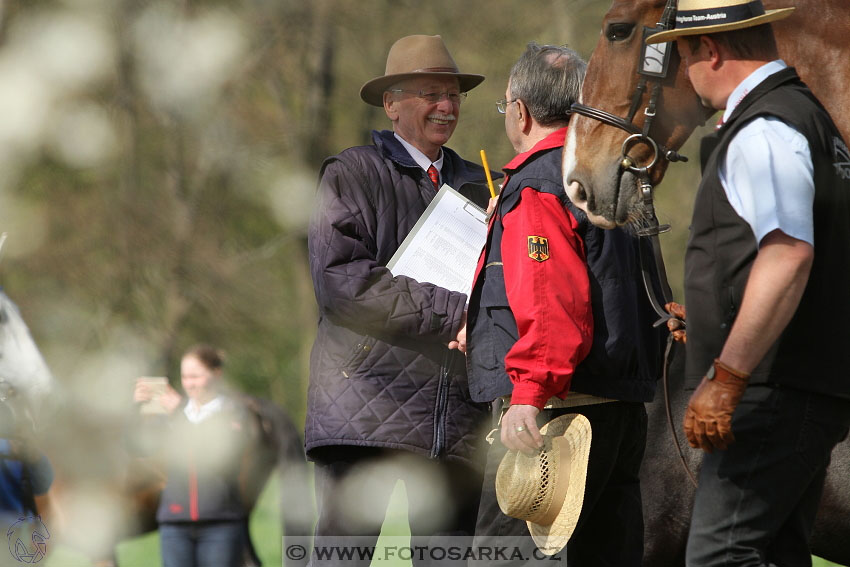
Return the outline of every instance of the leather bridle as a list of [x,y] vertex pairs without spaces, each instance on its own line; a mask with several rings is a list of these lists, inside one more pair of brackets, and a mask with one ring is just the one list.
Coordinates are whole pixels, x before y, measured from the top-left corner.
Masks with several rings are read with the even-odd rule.
[[[670,229],[669,225],[659,225],[655,212],[649,171],[657,163],[660,156],[670,162],[687,161],[686,157],[656,141],[651,135],[652,124],[656,115],[663,81],[667,76],[673,45],[667,43],[663,48],[663,60],[653,66],[647,65],[647,47],[644,41],[638,67],[640,78],[633,94],[629,111],[625,118],[614,115],[604,110],[577,103],[571,105],[572,112],[620,129],[630,134],[622,143],[620,165],[621,170],[631,172],[637,177],[644,210],[645,225],[637,231],[640,236],[649,237],[652,242],[661,286],[661,299],[657,298],[650,281],[644,280],[647,293],[655,311],[666,322],[671,316],[663,307],[672,295],[663,266],[660,247],[655,236]],[[644,27],[643,38],[658,32],[674,29],[678,0],[667,0],[661,19],[654,28]],[[640,167],[628,153],[630,149],[639,144],[646,144],[652,151],[652,159]],[[645,118],[642,129],[634,123],[634,118],[644,99],[649,83],[651,88],[648,101],[644,111]]]
[[[621,168],[637,175],[646,175],[649,169],[657,163],[659,156],[670,162],[687,161],[686,157],[656,141],[650,134],[653,122],[656,115],[663,80],[667,77],[669,63],[673,49],[672,44],[663,44],[663,61],[659,62],[661,68],[655,69],[658,65],[648,65],[647,47],[644,42],[637,71],[640,77],[633,94],[628,115],[624,118],[601,109],[592,107],[576,102],[571,105],[572,112],[601,122],[628,132],[630,136],[623,142]],[[661,19],[654,28],[644,27],[643,40],[652,34],[673,29],[675,24],[675,17],[677,9],[677,0],[667,0]],[[637,143],[645,143],[653,152],[653,157],[647,165],[638,167],[627,151]],[[645,120],[642,129],[633,122],[646,92],[648,83],[651,83],[651,91],[647,105],[644,109]]]
[[[658,235],[671,230],[669,225],[660,225],[655,212],[649,170],[662,158],[669,162],[688,161],[686,157],[660,143],[651,136],[651,128],[656,115],[663,81],[667,76],[673,44],[665,44],[659,70],[647,64],[647,47],[645,40],[648,35],[674,28],[677,9],[677,0],[667,0],[660,20],[654,28],[645,27],[643,31],[643,45],[638,66],[639,81],[632,96],[629,112],[625,118],[606,111],[579,103],[573,103],[570,108],[572,112],[625,131],[630,134],[623,142],[621,149],[620,169],[634,174],[637,178],[644,210],[645,225],[636,231],[640,237],[648,239],[652,249],[659,291],[653,283],[649,268],[651,264],[645,256],[644,246],[640,246],[640,263],[645,291],[653,308],[660,318],[653,326],[659,326],[671,319],[678,319],[681,328],[685,328],[685,322],[674,317],[663,307],[672,300],[672,293],[666,274]],[[669,333],[663,364],[663,383],[667,416],[672,435],[681,462],[692,483],[696,486],[697,481],[684,456],[673,420],[670,404],[668,377],[669,360],[674,337]],[[646,144],[652,152],[652,157],[647,164],[639,166],[627,152],[638,144]],[[645,118],[642,129],[633,122],[647,91],[649,82],[651,91],[644,112]]]

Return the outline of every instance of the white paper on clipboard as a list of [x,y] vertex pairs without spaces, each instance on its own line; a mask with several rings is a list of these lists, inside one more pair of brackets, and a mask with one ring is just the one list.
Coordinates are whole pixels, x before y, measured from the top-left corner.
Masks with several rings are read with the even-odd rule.
[[470,294],[475,270],[480,253],[486,241],[487,223],[485,211],[464,197],[448,185],[444,184],[391,259],[387,266],[394,276],[404,275],[421,282],[428,282],[449,290]]

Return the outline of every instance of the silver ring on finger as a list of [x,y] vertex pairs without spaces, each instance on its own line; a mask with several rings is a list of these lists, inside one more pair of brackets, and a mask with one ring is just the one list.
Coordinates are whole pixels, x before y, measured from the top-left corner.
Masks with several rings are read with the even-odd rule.
[[518,433],[525,431],[527,429],[523,426],[517,426],[516,428],[515,426],[515,431]]

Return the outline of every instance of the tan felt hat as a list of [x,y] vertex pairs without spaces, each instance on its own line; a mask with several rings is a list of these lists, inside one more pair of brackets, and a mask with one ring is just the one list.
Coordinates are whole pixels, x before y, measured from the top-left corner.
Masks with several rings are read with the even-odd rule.
[[580,414],[566,414],[551,421],[541,428],[544,439],[544,447],[535,456],[529,456],[517,451],[509,451],[500,463],[496,478],[496,494],[500,508],[506,515],[526,521],[531,535],[541,552],[547,555],[554,555],[565,547],[574,531],[582,509],[591,441],[591,426],[587,418]]
[[383,94],[390,86],[404,79],[422,76],[453,76],[458,78],[461,93],[470,90],[486,79],[483,75],[461,73],[440,36],[412,35],[397,40],[390,49],[387,59],[384,75],[373,79],[364,84],[360,91],[361,98],[367,103],[374,106],[383,106]]
[[791,7],[771,10],[766,10],[760,0],[679,0],[674,29],[661,32],[649,36],[646,41],[649,44],[667,42],[686,35],[703,35],[752,27],[782,19],[791,15],[795,8]]

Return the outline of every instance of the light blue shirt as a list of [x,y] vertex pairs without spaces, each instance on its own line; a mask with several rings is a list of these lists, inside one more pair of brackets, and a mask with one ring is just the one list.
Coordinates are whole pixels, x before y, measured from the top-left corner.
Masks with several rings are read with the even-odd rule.
[[[814,245],[813,211],[814,191],[813,165],[808,141],[800,132],[778,119],[771,117],[758,117],[742,127],[729,144],[725,158],[719,169],[720,181],[733,208],[750,226],[759,244],[765,235],[777,229],[790,236]],[[744,97],[767,77],[788,67],[782,60],[775,60],[760,67],[739,84],[729,96],[723,118],[724,123]]]
[[[399,140],[410,155],[414,160],[426,173],[432,164],[435,166],[440,174],[441,181],[442,181],[441,170],[442,168],[444,155],[441,148],[439,157],[436,161],[432,163],[430,159],[422,152],[417,148],[406,141],[396,133],[393,135]],[[442,183],[438,183],[438,187],[442,185]]]

